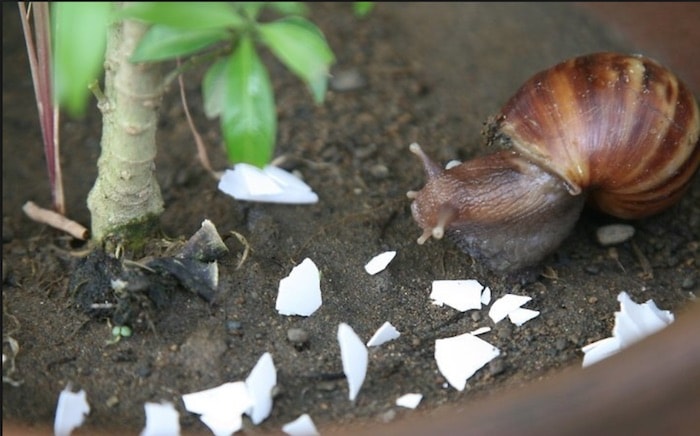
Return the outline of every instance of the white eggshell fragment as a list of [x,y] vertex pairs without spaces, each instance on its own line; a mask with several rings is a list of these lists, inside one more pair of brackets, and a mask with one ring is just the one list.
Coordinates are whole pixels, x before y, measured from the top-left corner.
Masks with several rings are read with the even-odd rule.
[[584,355],[582,366],[586,367],[606,358],[642,339],[664,328],[674,321],[674,316],[670,311],[660,310],[652,300],[639,304],[635,303],[626,292],[622,292],[617,296],[620,303],[620,311],[615,313],[615,323],[613,329],[612,336],[587,345],[582,348]]
[[396,255],[396,251],[388,251],[378,255],[374,257],[365,265],[365,269],[368,274],[373,275],[384,270],[393,259]]
[[276,310],[283,315],[292,315],[309,316],[315,312],[322,304],[322,299],[320,285],[320,274],[318,269],[311,259],[306,258],[302,263],[293,268],[289,275],[280,281],[278,294],[276,302]]
[[540,315],[539,311],[523,308],[519,308],[510,312],[508,315],[509,320],[514,324],[518,326],[522,326],[526,322]]
[[493,303],[489,311],[489,315],[494,323],[498,323],[512,312],[520,308],[524,304],[531,300],[532,298],[528,296],[523,296],[511,294],[506,294]]
[[627,293],[623,292],[618,295],[618,299],[621,309],[615,315],[615,324],[613,330],[613,336],[619,338],[621,347],[626,347],[662,329],[674,321],[674,315],[669,311],[659,309],[656,305],[653,300],[648,300],[642,304],[637,304],[631,299]]
[[367,343],[367,346],[378,346],[384,343],[397,338],[401,335],[391,323],[387,321],[379,328]]
[[252,423],[257,425],[266,419],[271,413],[273,401],[272,395],[272,391],[277,383],[277,374],[271,354],[266,351],[260,358],[244,382],[253,401],[253,405],[245,413],[250,416]]
[[368,352],[364,344],[351,327],[346,323],[339,324],[337,336],[340,347],[343,370],[347,378],[349,389],[349,400],[354,401],[365,379],[368,362]]
[[180,433],[179,414],[171,402],[157,403],[146,402],[144,406],[146,421],[145,427],[140,434],[140,436],[150,436],[179,435]]
[[492,329],[489,327],[481,327],[469,333],[473,335],[477,335],[489,332]]
[[586,367],[609,357],[619,352],[621,348],[620,346],[619,339],[614,337],[609,337],[592,343],[585,346],[581,349],[584,354],[582,362],[582,367]]
[[320,436],[311,418],[308,414],[303,414],[295,420],[284,425],[283,424],[282,431],[291,436]]
[[312,190],[308,185],[295,175],[283,169],[276,166],[269,165],[263,168],[263,173],[280,186],[287,188],[289,190],[310,192]]
[[90,411],[90,407],[86,400],[86,393],[83,389],[76,393],[72,392],[68,386],[59,394],[54,423],[54,432],[55,436],[69,436],[74,430],[82,425],[86,416]]
[[482,305],[486,306],[490,304],[491,298],[491,291],[489,287],[485,287],[481,295],[481,301]]
[[295,204],[309,204],[318,202],[318,197],[307,184],[292,174],[278,167],[268,165],[262,169],[246,163],[238,163],[231,169],[226,170],[219,181],[218,189],[238,200],[261,202]]
[[411,393],[403,395],[396,400],[396,405],[407,408],[414,409],[418,406],[423,397],[422,394],[416,393]]
[[254,400],[250,395],[244,381],[226,383],[217,387],[193,393],[183,395],[182,399],[187,411],[201,415],[200,420],[217,436],[229,436],[242,428],[242,415],[254,404]]
[[481,301],[483,286],[476,280],[437,280],[432,282],[432,291],[429,297],[434,300],[433,304],[441,306],[445,304],[458,310],[463,312],[469,310],[481,308]]
[[458,336],[436,340],[435,345],[435,357],[439,371],[454,388],[461,391],[465,388],[467,379],[474,375],[478,370],[500,354],[499,349],[485,341],[471,334],[467,333]]

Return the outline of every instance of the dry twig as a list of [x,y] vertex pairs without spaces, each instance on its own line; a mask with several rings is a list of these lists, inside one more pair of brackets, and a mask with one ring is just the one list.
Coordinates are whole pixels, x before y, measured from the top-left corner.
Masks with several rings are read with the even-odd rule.
[[63,231],[80,240],[87,240],[89,235],[88,230],[83,226],[75,221],[71,220],[60,214],[51,210],[42,208],[29,200],[22,208],[25,214],[31,219],[37,222],[42,223]]

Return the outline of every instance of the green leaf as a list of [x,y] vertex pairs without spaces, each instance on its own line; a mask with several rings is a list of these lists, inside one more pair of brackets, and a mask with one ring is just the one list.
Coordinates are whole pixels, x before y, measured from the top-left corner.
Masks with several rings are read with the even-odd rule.
[[323,101],[327,87],[330,66],[334,61],[334,56],[321,31],[311,22],[301,17],[290,17],[269,23],[265,23],[258,26],[262,40],[270,49],[285,65],[308,85],[311,91],[315,102],[319,103]]
[[229,58],[221,58],[209,67],[203,78],[202,89],[204,104],[204,110],[207,117],[211,119],[215,118],[221,114],[224,104],[224,96],[226,89],[228,66]]
[[227,80],[221,117],[221,126],[225,141],[229,160],[234,163],[245,162],[261,167],[270,161],[276,135],[276,113],[272,87],[267,71],[257,55],[250,37],[244,35],[236,49],[228,59],[226,75]]
[[365,1],[357,1],[353,3],[353,8],[354,14],[358,17],[363,17],[370,13],[373,9],[375,5],[375,2]]
[[101,74],[105,52],[107,28],[112,7],[110,2],[57,2],[52,5],[53,36],[54,44],[54,75],[57,101],[61,106],[66,108],[71,116],[82,116],[86,109],[90,92],[88,88],[89,83],[99,78]]
[[173,58],[193,53],[198,51],[216,42],[230,38],[231,34],[227,30],[222,28],[210,29],[183,29],[175,28],[163,25],[154,25],[148,30],[139,43],[130,60],[134,62],[156,61]]
[[116,18],[121,19],[127,18],[136,19],[155,24],[159,24],[182,29],[195,29],[240,28],[245,25],[245,21],[228,2],[136,2],[128,5],[116,14]]

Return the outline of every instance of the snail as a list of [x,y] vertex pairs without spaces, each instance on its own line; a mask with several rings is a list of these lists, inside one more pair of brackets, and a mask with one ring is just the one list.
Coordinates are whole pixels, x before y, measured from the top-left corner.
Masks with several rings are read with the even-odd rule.
[[601,52],[569,59],[534,75],[509,99],[498,115],[490,119],[485,130],[487,144],[500,146],[499,151],[444,169],[430,159],[416,143],[409,149],[421,159],[427,178],[425,186],[419,191],[408,191],[412,215],[423,231],[417,242],[422,245],[431,237],[439,240],[445,235],[476,261],[484,263],[491,271],[508,273],[534,266],[559,247],[572,230],[585,204],[589,204],[608,214],[624,219],[639,219],[658,213],[676,203],[687,189],[700,163],[700,112],[693,94],[673,73],[653,60],[643,56]]

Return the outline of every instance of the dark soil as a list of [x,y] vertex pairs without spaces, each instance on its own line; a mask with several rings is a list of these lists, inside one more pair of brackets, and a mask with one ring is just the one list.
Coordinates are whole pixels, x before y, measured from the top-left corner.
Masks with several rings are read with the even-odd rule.
[[[599,50],[633,50],[571,4],[382,4],[364,21],[352,16],[349,4],[320,4],[312,6],[312,19],[322,28],[337,56],[334,75],[355,74],[364,80],[360,88],[344,91],[331,89],[324,104],[316,108],[304,86],[271,57],[264,56],[275,84],[279,121],[277,156],[285,156],[283,167],[299,171],[321,199],[315,206],[291,206],[238,202],[216,190],[216,181],[195,161],[195,147],[174,88],[165,98],[160,124],[157,169],[166,205],[161,228],[168,239],[188,239],[206,218],[216,225],[231,252],[220,260],[220,293],[213,305],[182,289],[170,294],[170,301],[150,317],[155,329],[137,328],[133,337],[109,346],[110,326],[83,313],[69,295],[70,277],[85,246],[26,218],[20,208],[29,199],[47,207],[50,200],[31,80],[15,4],[3,4],[3,332],[19,342],[14,378],[23,382],[19,387],[3,385],[3,419],[51,425],[59,392],[69,384],[86,390],[92,410],[81,435],[111,428],[136,435],[144,425],[144,402],[170,400],[180,411],[183,431],[208,433],[205,426],[182,406],[181,395],[245,378],[263,353],[270,352],[277,368],[279,391],[269,420],[249,431],[274,431],[303,413],[309,413],[321,431],[370,421],[399,419],[414,412],[394,406],[395,398],[411,391],[424,394],[420,409],[431,409],[447,403],[471,401],[545,378],[565,367],[581,365],[581,346],[610,335],[619,292],[626,291],[639,303],[652,298],[659,307],[681,314],[700,287],[700,178],[696,178],[684,200],[663,214],[635,223],[636,236],[611,250],[595,243],[595,228],[618,220],[586,210],[569,239],[540,266],[544,273],[528,284],[492,274],[445,241],[415,245],[420,231],[411,218],[405,191],[422,187],[424,177],[418,161],[407,149],[416,140],[435,160],[465,159],[485,152],[480,132],[484,122],[532,74],[565,58]],[[529,306],[542,314],[519,328],[504,321],[494,326],[488,318],[432,305],[429,298],[431,280],[476,278],[492,289],[495,299],[506,293],[531,295]],[[100,136],[100,117],[95,109],[83,120],[64,119],[61,126],[63,166],[69,217],[89,224],[85,198],[95,178]],[[469,380],[464,392],[444,387],[433,356],[435,339],[461,334],[481,326],[495,327],[482,337],[499,348],[503,354]],[[385,320],[401,331],[401,338],[371,350],[367,378],[355,403],[349,401],[336,338],[338,323],[347,322],[366,341]],[[307,256],[322,270],[323,306],[309,318],[281,316],[274,308],[279,281]],[[217,168],[226,167],[217,123],[204,118],[199,91],[200,75],[187,76],[191,108]],[[370,277],[362,267],[371,257],[387,249],[399,252],[386,271]],[[305,329],[310,338],[303,348],[286,339],[291,328]],[[252,250],[240,269],[236,268],[244,248],[231,231],[245,236]],[[158,239],[147,254],[160,255],[164,245]]]

